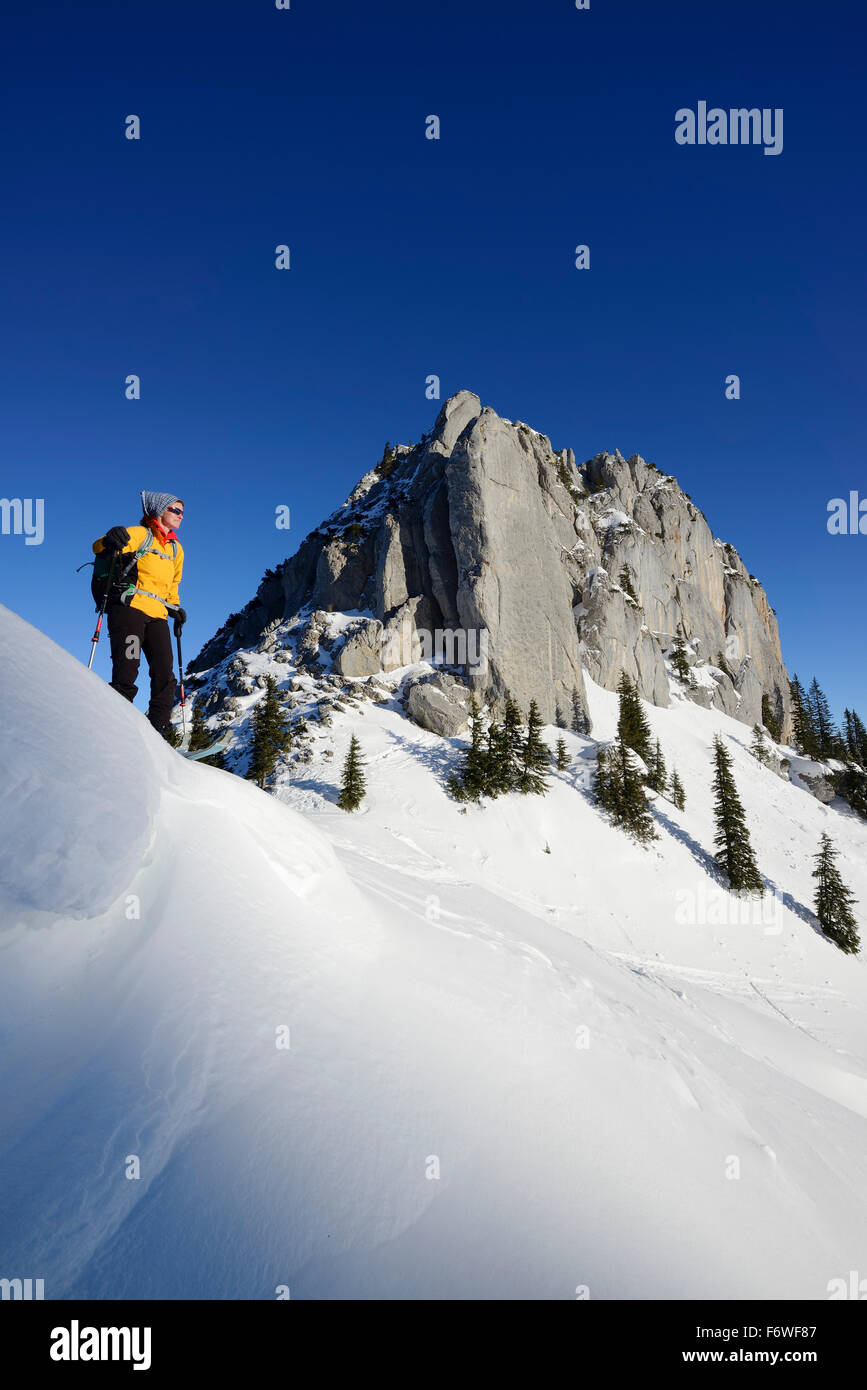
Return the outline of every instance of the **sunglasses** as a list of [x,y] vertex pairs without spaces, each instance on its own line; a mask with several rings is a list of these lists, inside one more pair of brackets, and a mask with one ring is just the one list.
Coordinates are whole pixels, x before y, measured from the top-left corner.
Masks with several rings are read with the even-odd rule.
[[171,513],[179,516],[183,516],[183,509],[175,507],[169,507],[167,510]]

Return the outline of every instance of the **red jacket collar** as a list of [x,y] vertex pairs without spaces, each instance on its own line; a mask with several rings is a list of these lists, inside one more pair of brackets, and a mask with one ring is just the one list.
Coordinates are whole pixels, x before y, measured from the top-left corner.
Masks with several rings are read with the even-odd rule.
[[150,527],[156,536],[164,543],[167,541],[178,541],[177,533],[172,529],[166,530],[160,523],[157,518],[151,518],[149,523]]

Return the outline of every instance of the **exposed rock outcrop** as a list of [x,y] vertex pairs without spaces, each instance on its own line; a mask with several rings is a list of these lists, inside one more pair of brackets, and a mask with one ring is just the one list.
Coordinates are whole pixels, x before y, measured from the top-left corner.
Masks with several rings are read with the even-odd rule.
[[[264,580],[255,598],[205,646],[193,669],[208,669],[230,652],[269,640],[275,625],[304,613],[309,619],[301,653],[311,667],[322,658],[321,643],[340,677],[361,677],[430,659],[461,674],[473,696],[499,710],[508,690],[524,709],[535,698],[545,721],[571,724],[573,704],[585,704],[583,669],[610,690],[625,668],[649,702],[668,704],[672,689],[666,655],[680,626],[691,658],[708,676],[686,693],[752,724],[760,720],[762,695],[767,694],[785,733],[789,728],[789,690],[773,611],[758,580],[748,574],[734,548],[714,538],[703,515],[675,481],[639,456],[601,453],[577,467],[571,449],[555,451],[546,435],[503,419],[467,390],[444,403],[432,432],[413,447],[399,446],[388,466],[366,473],[342,507],[304,541],[295,555]],[[359,615],[333,639],[326,638],[327,614]],[[431,693],[414,697],[418,709],[433,720]]]
[[407,697],[407,711],[411,718],[421,726],[443,737],[454,737],[466,729],[470,713],[470,696],[466,687],[454,677],[444,672],[438,672],[430,677],[417,681],[410,686]]

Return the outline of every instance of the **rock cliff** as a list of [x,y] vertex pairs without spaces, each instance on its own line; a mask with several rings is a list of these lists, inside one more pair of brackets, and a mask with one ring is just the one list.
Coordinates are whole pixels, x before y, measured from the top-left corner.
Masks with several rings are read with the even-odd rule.
[[[508,690],[524,709],[534,697],[546,722],[586,721],[583,670],[609,689],[626,669],[648,701],[667,705],[674,676],[667,656],[681,627],[692,674],[684,693],[749,723],[760,722],[764,693],[786,733],[789,726],[789,689],[774,615],[760,582],[747,572],[733,547],[715,539],[703,515],[674,479],[640,457],[601,453],[577,466],[571,449],[555,450],[546,436],[500,417],[467,390],[445,401],[432,431],[413,447],[403,446],[362,478],[346,502],[303,542],[296,554],[263,580],[255,597],[208,642],[190,668],[203,672],[236,650],[261,645],[275,625],[300,616],[306,624],[301,646],[312,665],[326,639],[333,671],[342,677],[373,675],[430,657],[461,675],[480,700],[497,708]],[[335,635],[328,614],[347,614]],[[441,688],[436,699],[443,706],[449,690]]]

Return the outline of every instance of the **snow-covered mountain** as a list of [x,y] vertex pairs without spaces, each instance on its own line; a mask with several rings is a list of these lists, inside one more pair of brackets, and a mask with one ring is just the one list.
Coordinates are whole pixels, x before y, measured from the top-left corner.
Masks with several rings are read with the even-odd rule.
[[[416,446],[398,446],[362,478],[348,499],[276,571],[267,573],[255,597],[208,642],[191,667],[205,673],[234,652],[258,647],[273,626],[302,615],[307,621],[305,660],[314,665],[321,645],[338,675],[357,677],[404,667],[421,654],[443,649],[477,698],[496,710],[509,691],[524,709],[535,698],[544,719],[569,723],[576,705],[587,715],[583,671],[612,691],[624,669],[647,699],[664,706],[670,699],[665,657],[682,627],[690,661],[703,669],[692,695],[751,725],[762,719],[762,697],[786,737],[790,731],[789,684],[781,654],[775,614],[756,576],[749,574],[733,546],[714,537],[704,516],[675,480],[638,456],[601,453],[577,467],[572,449],[554,450],[547,436],[500,416],[466,389],[446,400],[432,430]],[[456,733],[465,723],[465,708],[453,688],[439,683],[431,694],[418,693],[412,715],[428,727]],[[328,614],[346,615],[338,629]]]
[[[308,721],[267,794],[229,773],[184,762],[156,736],[139,712],[34,629],[0,608],[3,836],[0,840],[0,1095],[0,1275],[45,1279],[45,1297],[400,1298],[828,1298],[831,1281],[867,1270],[867,977],[862,956],[845,956],[822,935],[810,911],[812,857],[827,830],[863,915],[867,901],[867,822],[755,761],[744,721],[696,703],[667,669],[667,704],[646,705],[647,718],[687,791],[684,813],[657,797],[652,808],[660,838],[645,849],[605,821],[587,791],[597,743],[613,736],[617,698],[586,673],[581,686],[594,737],[560,730],[571,760],[544,797],[505,796],[483,807],[457,805],[444,789],[461,740],[441,737],[405,717],[406,686],[426,665],[349,677],[334,668],[352,613],[322,611],[313,660],[308,614],[270,615],[261,639],[237,645],[250,613],[209,650],[199,689],[237,739],[229,764],[243,770],[248,723],[268,674],[278,678],[289,712]],[[718,732],[729,750],[767,894],[743,901],[727,893],[713,872],[710,744]],[[353,732],[361,742],[369,789],[360,813],[345,815],[335,805],[339,767]]]

